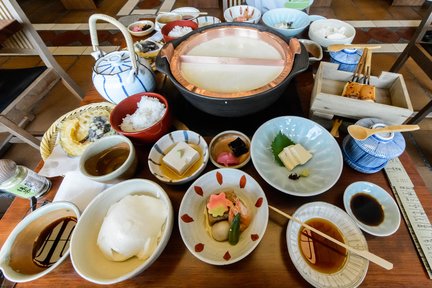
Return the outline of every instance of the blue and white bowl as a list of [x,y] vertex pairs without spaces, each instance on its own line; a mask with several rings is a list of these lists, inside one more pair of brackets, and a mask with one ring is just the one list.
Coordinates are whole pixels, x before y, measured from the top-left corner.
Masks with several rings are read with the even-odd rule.
[[[299,10],[290,8],[277,8],[265,12],[262,18],[264,24],[282,34],[286,37],[293,37],[301,33],[308,27],[311,22],[319,19],[323,19],[324,17],[317,15],[309,15]],[[292,22],[291,28],[279,28],[278,29],[279,25],[288,23]]]
[[[394,132],[392,133],[381,133],[373,135],[364,140],[356,140],[348,134],[344,139],[342,145],[342,151],[345,162],[353,169],[362,173],[369,174],[378,172],[385,167],[388,161],[401,155],[405,149],[406,145],[404,138],[400,132]],[[356,122],[357,125],[369,128],[381,128],[388,125],[381,120],[376,118],[363,118]]]
[[[197,133],[189,130],[178,130],[167,134],[159,139],[153,146],[150,151],[148,159],[148,165],[151,173],[159,180],[165,183],[176,185],[185,183],[193,180],[198,177],[205,168],[209,159],[209,151],[207,143],[203,137]],[[189,176],[180,177],[175,179],[165,174],[161,168],[162,159],[176,143],[181,142],[181,141],[199,146],[201,155],[199,168]]]
[[[223,15],[226,22],[243,22],[256,24],[260,21],[261,17],[261,13],[260,10],[252,6],[244,5],[237,5],[239,6],[234,6],[230,7],[225,10]],[[244,21],[236,21],[234,20],[238,17],[243,16],[247,13],[250,16],[248,20]]]
[[219,18],[212,16],[201,16],[193,20],[194,21],[198,24],[198,27],[202,27],[214,24],[221,23],[221,21]]

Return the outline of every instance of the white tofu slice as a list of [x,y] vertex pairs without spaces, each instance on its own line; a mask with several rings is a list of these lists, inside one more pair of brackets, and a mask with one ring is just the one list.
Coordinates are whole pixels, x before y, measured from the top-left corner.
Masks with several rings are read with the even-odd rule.
[[179,142],[161,159],[165,164],[175,172],[180,175],[181,175],[191,167],[200,157],[199,153],[185,142]]
[[278,155],[279,158],[287,169],[290,171],[294,169],[296,166],[305,164],[307,162],[312,158],[312,154],[308,151],[300,144],[294,144],[296,145],[291,145],[284,148]]

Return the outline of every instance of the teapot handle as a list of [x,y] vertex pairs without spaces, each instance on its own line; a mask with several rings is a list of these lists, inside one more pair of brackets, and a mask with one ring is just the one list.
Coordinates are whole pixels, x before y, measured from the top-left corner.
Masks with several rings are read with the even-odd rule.
[[110,16],[103,14],[94,14],[89,17],[89,26],[91,41],[93,47],[93,51],[100,51],[96,28],[96,20],[103,20],[110,23],[118,28],[122,33],[126,41],[127,48],[129,52],[131,61],[135,74],[139,73],[138,72],[138,66],[133,47],[133,43],[132,38],[128,31],[126,27],[117,20]]

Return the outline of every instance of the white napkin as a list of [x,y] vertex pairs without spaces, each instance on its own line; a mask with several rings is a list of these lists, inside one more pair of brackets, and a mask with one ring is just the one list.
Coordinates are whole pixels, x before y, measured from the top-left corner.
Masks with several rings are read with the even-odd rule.
[[91,180],[78,171],[71,171],[66,173],[62,182],[55,196],[53,201],[67,201],[72,203],[76,205],[82,213],[94,197],[111,185],[101,183]]
[[52,177],[65,175],[67,172],[74,171],[79,171],[79,163],[80,157],[71,157],[66,154],[60,145],[55,145],[53,150],[49,157],[45,160],[44,165],[38,174],[48,177]]

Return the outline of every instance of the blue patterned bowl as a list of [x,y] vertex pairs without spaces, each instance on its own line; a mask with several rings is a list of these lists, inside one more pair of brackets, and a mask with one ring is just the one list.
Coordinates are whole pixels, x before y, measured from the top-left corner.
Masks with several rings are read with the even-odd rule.
[[[290,8],[278,8],[266,11],[262,17],[263,23],[267,26],[277,31],[282,34],[286,37],[293,37],[303,32],[309,25],[312,21],[325,18],[317,15],[309,15],[299,10]],[[284,24],[292,21],[291,28],[279,28],[279,25]]]
[[[377,172],[386,166],[388,161],[401,155],[405,149],[406,144],[401,132],[395,132],[393,133],[381,133],[373,135],[364,140],[357,140],[348,135],[344,138],[342,145],[342,153],[347,164],[355,170],[364,173],[369,174]],[[357,125],[369,128],[379,128],[387,126],[382,120],[375,118],[365,118],[356,122]]]
[[356,68],[362,54],[363,53],[361,49],[345,49],[338,51],[334,52],[330,52],[330,62],[339,64],[338,70],[346,71],[350,72],[354,72]]
[[[197,133],[189,130],[178,130],[167,134],[159,139],[153,146],[150,151],[148,161],[148,165],[151,172],[157,179],[165,183],[176,185],[185,183],[191,181],[200,175],[207,165],[209,158],[209,151],[208,146],[204,138]],[[175,144],[182,141],[194,145],[200,150],[200,158],[198,163],[191,168],[193,172],[182,175],[176,175],[172,173],[167,173],[167,171],[162,165],[162,159],[170,150]]]

